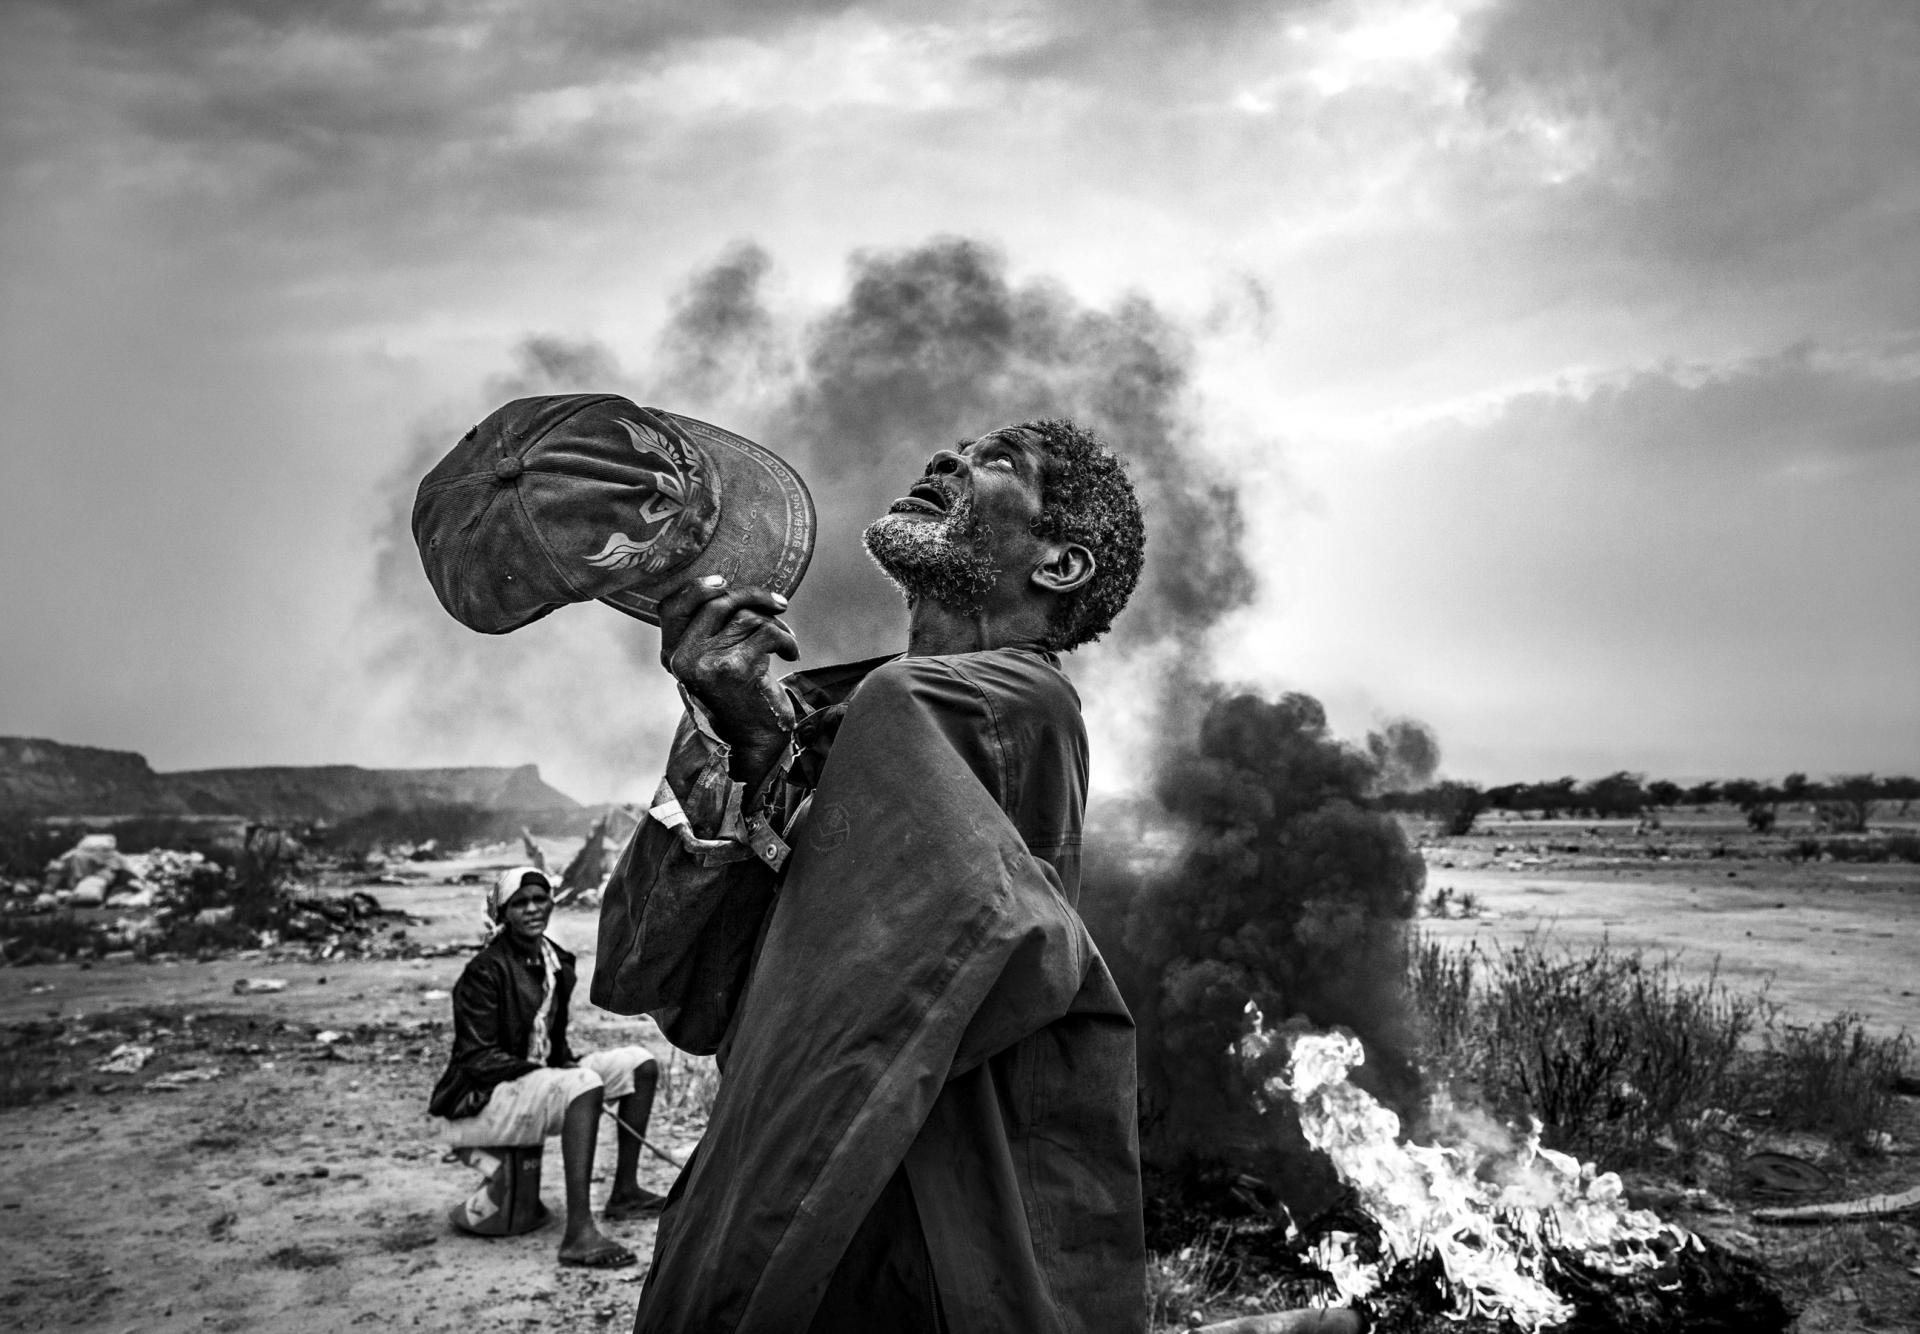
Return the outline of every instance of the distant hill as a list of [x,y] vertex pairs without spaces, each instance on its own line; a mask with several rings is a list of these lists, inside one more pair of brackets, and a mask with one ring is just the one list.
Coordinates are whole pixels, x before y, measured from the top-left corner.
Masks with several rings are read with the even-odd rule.
[[543,782],[536,766],[399,769],[368,769],[349,765],[236,768],[156,773],[142,755],[40,739],[0,737],[0,813],[38,816],[227,815],[270,820],[342,820],[380,809],[413,810],[450,806],[521,812],[578,810],[581,804]]

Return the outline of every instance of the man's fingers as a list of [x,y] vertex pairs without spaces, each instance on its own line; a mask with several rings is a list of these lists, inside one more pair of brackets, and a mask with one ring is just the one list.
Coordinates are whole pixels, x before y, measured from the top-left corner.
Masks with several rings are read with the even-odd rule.
[[[800,654],[798,642],[790,626],[777,617],[761,617],[750,638],[744,641],[744,646],[791,661],[797,659]],[[737,618],[758,614],[743,612]]]
[[670,653],[663,655],[663,664],[672,676],[686,684],[707,683],[720,678],[764,671],[768,654],[791,660],[800,657],[797,638],[785,621],[748,608],[736,611],[717,631],[711,634],[688,633]]
[[730,585],[723,576],[713,575],[690,582],[662,602],[660,608],[663,665],[673,657],[682,641],[690,638],[695,645],[718,634],[728,619],[742,608],[750,608],[774,617],[786,609],[787,599],[781,594],[756,585]]
[[[711,576],[692,582],[661,603],[661,662],[678,676],[674,663],[734,648],[750,636],[763,621],[775,621],[788,604],[784,595],[756,585],[728,585],[721,576]],[[783,637],[769,641],[766,650],[787,658],[798,657],[798,649],[790,629],[782,624]]]
[[726,582],[722,576],[710,576],[682,586],[660,604],[661,662],[671,670],[670,661],[690,628],[693,620],[703,607],[726,593]]
[[[733,612],[715,633],[698,641],[713,655],[734,656],[742,652],[772,653],[785,658],[798,657],[797,640],[790,626],[777,617],[752,607],[743,607]],[[685,644],[690,653],[695,646],[695,641],[690,638]]]
[[784,608],[784,600],[763,590],[747,588],[735,589],[730,588],[706,601],[695,610],[688,624],[681,644],[698,656],[708,644],[718,647],[737,642],[752,625],[750,621],[735,627],[734,622],[743,616],[773,617]]

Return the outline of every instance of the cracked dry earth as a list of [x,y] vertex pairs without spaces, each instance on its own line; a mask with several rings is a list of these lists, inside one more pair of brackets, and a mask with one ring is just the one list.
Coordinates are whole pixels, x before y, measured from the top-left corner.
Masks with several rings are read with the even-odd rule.
[[[454,1232],[445,1213],[478,1182],[473,1170],[445,1160],[423,1111],[449,1042],[448,989],[462,958],[317,964],[248,962],[13,969],[0,976],[0,1062],[40,1091],[36,1101],[0,1109],[0,1236],[5,1237],[0,1329],[95,1330],[126,1334],[211,1330],[333,1331],[366,1326],[469,1331],[628,1328],[654,1241],[652,1220],[602,1225],[641,1257],[636,1268],[592,1272],[557,1265],[558,1218],[526,1237],[481,1240]],[[607,1016],[586,1003],[584,975],[573,1006],[575,1045],[586,1049],[642,1040],[661,1054],[670,1081],[689,1086],[688,1068],[645,1022]],[[701,1129],[696,1113],[675,1109],[671,1087],[657,1104],[650,1139],[684,1158]],[[151,1046],[153,1054],[137,1072],[102,1072],[97,1066],[123,1043]],[[559,1149],[548,1143],[541,1196],[557,1213],[561,1200]],[[278,995],[233,995],[234,980],[267,974],[289,983]],[[603,1200],[613,1160],[611,1122],[603,1122],[594,1200]],[[556,934],[573,949],[591,939],[591,914],[563,919]],[[675,1169],[643,1156],[642,1183],[665,1192]]]

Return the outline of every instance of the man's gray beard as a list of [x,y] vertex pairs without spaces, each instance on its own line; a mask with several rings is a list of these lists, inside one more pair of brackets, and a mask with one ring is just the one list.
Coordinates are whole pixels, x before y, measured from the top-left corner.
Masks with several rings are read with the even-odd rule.
[[965,615],[977,614],[997,579],[998,568],[987,553],[991,545],[986,530],[975,523],[970,498],[964,498],[940,521],[919,520],[900,513],[885,514],[866,527],[862,540],[871,558],[902,592],[910,605],[925,598]]

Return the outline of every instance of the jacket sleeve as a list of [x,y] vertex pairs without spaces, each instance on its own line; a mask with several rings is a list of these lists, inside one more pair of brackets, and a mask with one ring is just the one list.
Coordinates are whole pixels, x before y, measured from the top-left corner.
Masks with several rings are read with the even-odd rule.
[[[617,862],[602,902],[596,963],[590,994],[594,1004],[615,1013],[652,1015],[667,1038],[683,1050],[708,1055],[717,1049],[735,1013],[764,918],[772,904],[785,848],[757,842],[772,831],[763,820],[750,823],[741,808],[750,803],[728,772],[730,754],[691,703],[674,741],[665,778],[646,815]],[[783,771],[770,775],[762,791],[783,789]]]
[[456,1059],[470,1087],[489,1089],[500,1083],[520,1077],[540,1067],[503,1045],[501,990],[504,981],[496,971],[469,967],[455,984],[452,995],[454,1018]]

